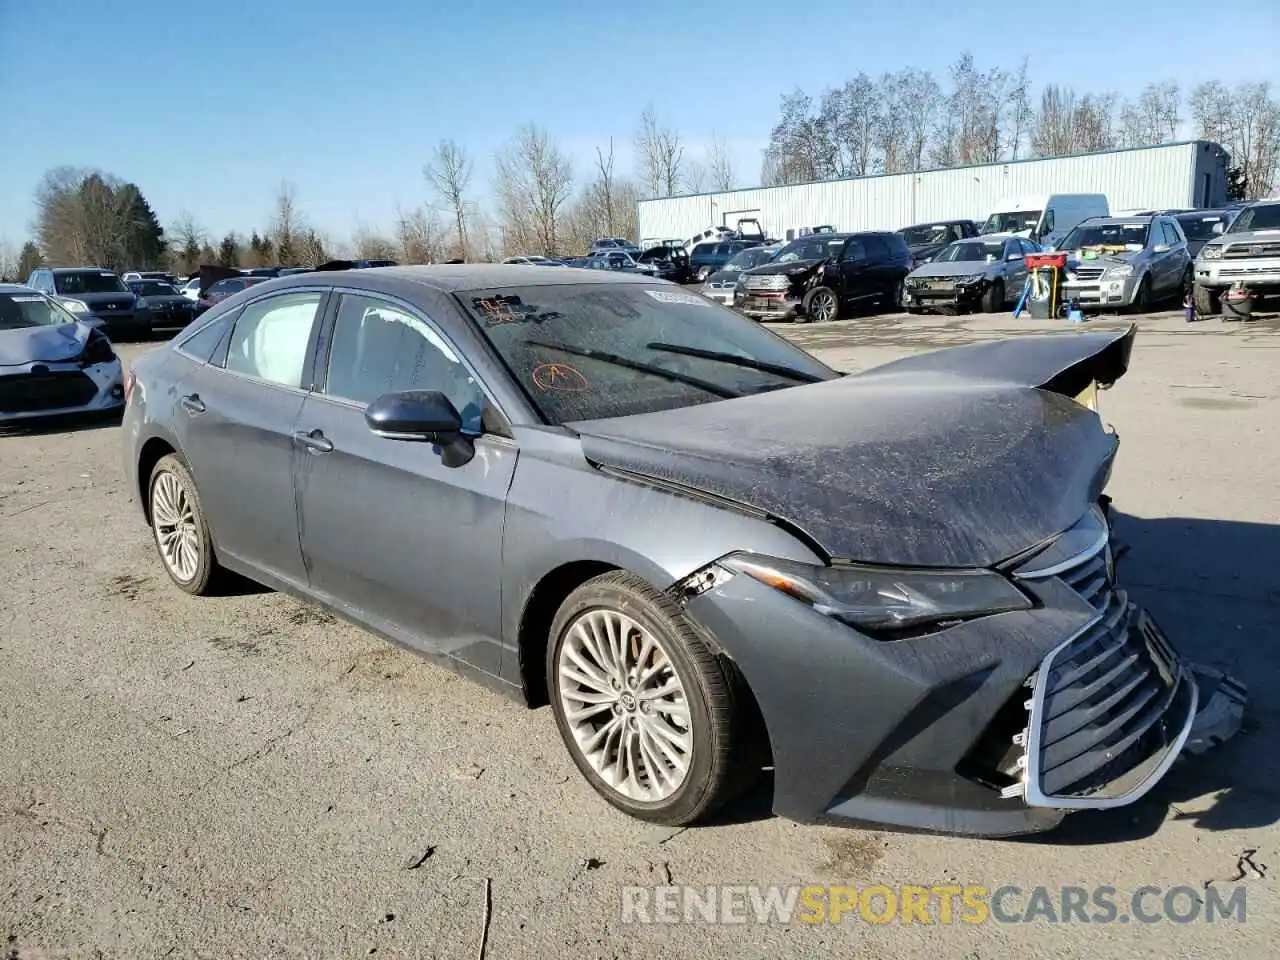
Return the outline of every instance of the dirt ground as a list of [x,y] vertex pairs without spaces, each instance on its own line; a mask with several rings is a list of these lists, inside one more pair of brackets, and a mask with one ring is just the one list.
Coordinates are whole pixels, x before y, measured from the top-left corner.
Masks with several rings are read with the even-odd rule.
[[[549,712],[527,710],[294,600],[270,593],[193,600],[169,585],[122,480],[117,427],[0,434],[0,926],[18,957],[220,957],[663,958],[848,956],[1003,958],[1267,957],[1280,941],[1280,752],[1276,751],[1280,572],[1280,322],[1186,324],[1173,313],[1142,318],[1130,374],[1102,397],[1102,412],[1123,437],[1113,488],[1121,537],[1133,545],[1119,574],[1189,656],[1228,669],[1250,685],[1251,715],[1245,733],[1210,757],[1185,765],[1135,807],[1073,816],[1057,833],[1027,841],[978,841],[802,826],[770,817],[764,789],[715,826],[677,832],[639,824],[611,811],[580,778],[560,745]],[[836,924],[636,925],[621,922],[622,887],[679,884],[1001,885],[1115,887],[1121,901],[1145,885],[1247,893],[1246,922],[1070,923],[867,923],[854,914]],[[857,320],[781,330],[841,369],[863,369],[911,352],[1041,329],[1070,333],[1066,322],[934,317]],[[131,358],[150,345],[123,347]]]

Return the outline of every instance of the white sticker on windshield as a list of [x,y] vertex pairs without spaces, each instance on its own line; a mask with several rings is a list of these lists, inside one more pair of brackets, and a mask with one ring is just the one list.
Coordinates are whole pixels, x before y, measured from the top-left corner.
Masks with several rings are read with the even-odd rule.
[[645,289],[645,293],[657,301],[665,303],[682,304],[702,306],[712,306],[712,301],[698,295],[678,292]]

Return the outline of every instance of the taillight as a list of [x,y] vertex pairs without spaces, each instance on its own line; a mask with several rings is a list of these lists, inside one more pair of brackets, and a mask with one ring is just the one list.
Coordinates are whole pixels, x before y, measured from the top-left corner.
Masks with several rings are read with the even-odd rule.
[[124,382],[124,397],[127,402],[130,396],[136,381],[135,373],[129,372],[126,376]]

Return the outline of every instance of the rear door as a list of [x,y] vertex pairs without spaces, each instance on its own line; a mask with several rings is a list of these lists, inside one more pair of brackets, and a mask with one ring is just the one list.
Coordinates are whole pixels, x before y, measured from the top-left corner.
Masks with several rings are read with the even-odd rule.
[[872,268],[863,239],[855,236],[847,239],[842,247],[837,264],[839,279],[839,294],[844,301],[858,301],[869,296],[875,282],[872,273]]
[[195,479],[218,553],[300,588],[306,580],[299,540],[293,475],[296,450],[293,435],[312,377],[315,338],[326,292],[315,289],[280,293],[255,300],[243,307],[209,363],[195,368],[182,384],[176,433]]
[[[499,674],[501,553],[506,500],[518,454],[504,421],[474,372],[437,320],[402,302],[362,292],[343,292],[338,302],[323,376],[305,402],[298,432],[301,442],[297,479],[303,548],[311,590],[401,641],[427,651],[448,653],[494,675]],[[450,398],[474,438],[475,458],[459,466],[445,465],[440,448],[428,443],[389,439],[371,432],[364,419],[365,407],[383,393],[411,389],[438,390]],[[447,303],[441,300],[441,311],[458,321]]]

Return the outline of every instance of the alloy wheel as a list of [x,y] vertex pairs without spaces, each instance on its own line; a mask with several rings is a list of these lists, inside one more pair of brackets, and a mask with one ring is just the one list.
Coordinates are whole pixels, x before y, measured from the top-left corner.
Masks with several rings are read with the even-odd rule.
[[161,472],[154,479],[151,492],[151,517],[157,544],[163,561],[176,579],[185,582],[193,580],[199,571],[201,545],[194,508],[185,486],[177,476],[170,472]]
[[824,291],[814,296],[810,303],[810,312],[815,320],[819,322],[829,322],[834,319],[836,311],[836,303],[834,295]]
[[694,745],[689,705],[684,686],[660,640],[632,618],[616,610],[598,608],[584,612],[567,626],[558,657],[556,683],[562,709],[576,748],[600,780],[614,792],[632,801],[658,803],[676,794],[688,776]]

